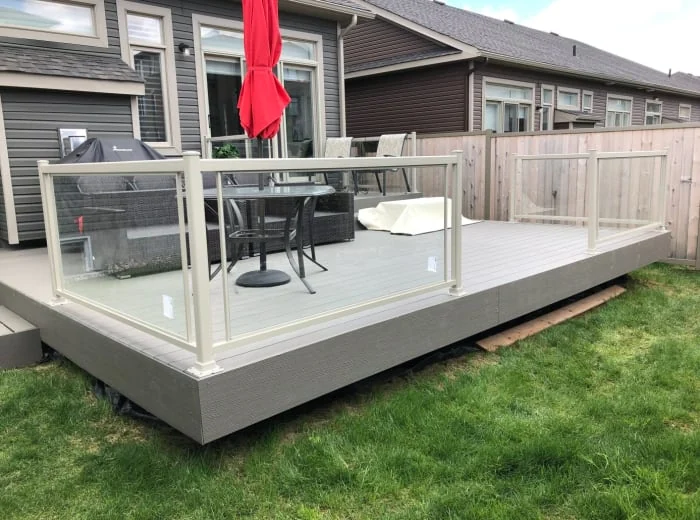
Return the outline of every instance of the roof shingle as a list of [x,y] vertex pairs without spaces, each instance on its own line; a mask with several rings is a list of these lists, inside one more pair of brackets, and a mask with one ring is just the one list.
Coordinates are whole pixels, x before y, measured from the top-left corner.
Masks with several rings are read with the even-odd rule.
[[0,45],[0,72],[16,72],[30,74],[45,75],[108,81],[144,82],[137,73],[118,57],[98,57],[68,52],[61,50],[37,49],[25,46]]
[[[519,60],[546,65],[581,75],[622,81],[657,87],[688,90],[700,94],[700,85],[681,86],[670,79],[667,74],[615,55],[579,41],[500,20],[428,0],[366,0],[368,3],[465,44],[475,47],[481,52],[513,61]],[[573,55],[573,45],[577,45],[577,56]]]

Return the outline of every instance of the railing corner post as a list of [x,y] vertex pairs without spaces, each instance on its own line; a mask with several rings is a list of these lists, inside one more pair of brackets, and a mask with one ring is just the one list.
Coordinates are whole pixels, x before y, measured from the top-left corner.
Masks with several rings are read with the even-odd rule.
[[596,253],[599,234],[599,198],[600,194],[599,185],[599,159],[597,150],[589,150],[589,155],[587,167],[588,186],[589,188],[588,199],[589,197],[588,206],[588,252],[592,254]]
[[449,290],[449,294],[453,296],[462,296],[464,293],[463,284],[462,257],[463,259],[462,242],[462,224],[463,176],[464,150],[455,150],[453,153],[456,159],[456,168],[453,169],[454,175],[453,185],[452,216],[452,265],[454,285]]
[[53,306],[66,304],[67,300],[62,296],[63,284],[63,267],[61,255],[60,237],[58,226],[58,216],[52,177],[46,174],[45,169],[49,164],[49,160],[38,160],[37,163],[40,185],[40,189],[43,211],[48,254],[50,266],[50,275],[52,287],[52,298],[49,303]]
[[190,258],[192,275],[193,309],[195,327],[196,361],[195,366],[187,371],[198,377],[203,377],[221,370],[214,358],[213,338],[210,293],[207,252],[207,242],[202,174],[200,164],[200,154],[196,152],[184,152],[183,157],[183,170],[185,181],[187,200],[188,229]]

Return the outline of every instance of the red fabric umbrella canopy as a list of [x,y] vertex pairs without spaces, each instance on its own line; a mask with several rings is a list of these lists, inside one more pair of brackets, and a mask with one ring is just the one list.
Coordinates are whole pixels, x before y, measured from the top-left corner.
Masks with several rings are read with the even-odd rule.
[[283,111],[290,102],[290,97],[274,74],[273,69],[278,62],[282,51],[282,42],[279,27],[278,0],[243,0],[244,44],[247,69],[238,103],[241,124],[248,136],[267,139],[273,138],[278,132]]

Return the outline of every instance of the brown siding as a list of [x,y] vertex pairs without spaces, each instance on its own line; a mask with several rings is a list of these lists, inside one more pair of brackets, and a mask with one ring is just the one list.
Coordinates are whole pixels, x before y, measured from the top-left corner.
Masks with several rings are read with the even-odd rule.
[[360,22],[344,39],[346,68],[350,70],[362,64],[377,62],[388,59],[399,59],[403,56],[413,56],[417,54],[441,49],[445,47],[414,33],[382,20],[377,19]]
[[466,131],[467,66],[463,63],[451,63],[449,64],[351,80],[346,81],[347,134],[353,137],[363,137],[380,135],[384,133],[417,132],[422,133],[456,131]]
[[[490,64],[476,70],[474,82],[474,130],[482,130],[482,94],[484,77],[505,79],[532,83],[536,84],[535,93],[535,105],[540,105],[541,88],[542,84],[554,86],[555,90],[555,107],[556,105],[556,87],[565,87],[592,91],[594,96],[593,105],[593,115],[601,119],[600,127],[605,125],[607,96],[614,94],[633,97],[632,124],[636,126],[644,124],[646,100],[658,97],[663,104],[663,117],[678,118],[679,103],[692,104],[692,121],[700,123],[700,99],[696,99],[656,92],[648,93],[644,90],[621,86],[607,86],[602,83],[570,77],[498,65]],[[539,112],[535,111],[535,131],[540,129]]]

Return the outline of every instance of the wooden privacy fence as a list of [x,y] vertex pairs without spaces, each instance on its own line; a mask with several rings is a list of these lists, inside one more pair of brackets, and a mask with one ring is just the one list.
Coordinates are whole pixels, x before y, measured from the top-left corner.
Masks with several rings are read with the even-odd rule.
[[[595,150],[603,152],[668,151],[669,172],[667,186],[663,188],[645,175],[655,167],[634,160],[611,162],[606,168],[609,173],[603,177],[611,197],[617,197],[616,208],[634,208],[640,186],[648,186],[653,197],[666,188],[666,223],[672,235],[670,261],[700,268],[700,126],[690,124],[619,129],[602,129],[510,134],[474,133],[470,134],[418,135],[418,155],[442,155],[458,149],[464,150],[463,211],[468,218],[503,220],[509,220],[511,182],[514,174],[514,157],[520,155],[578,154]],[[561,161],[561,163],[537,173],[541,198],[538,202],[556,203],[559,208],[569,208],[572,217],[580,213],[585,197],[584,181],[585,165],[580,161]],[[427,196],[438,196],[444,192],[443,178],[438,172],[424,172],[418,179],[417,188]]]

